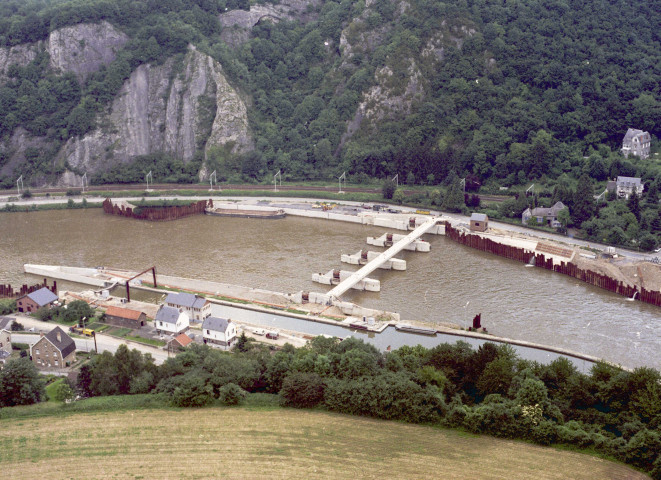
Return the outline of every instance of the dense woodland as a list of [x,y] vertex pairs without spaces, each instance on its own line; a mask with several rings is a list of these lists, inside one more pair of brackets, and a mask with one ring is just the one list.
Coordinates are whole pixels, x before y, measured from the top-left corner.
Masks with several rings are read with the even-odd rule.
[[[242,336],[233,354],[195,345],[157,367],[150,357],[122,345],[114,355],[107,352],[96,356],[81,368],[76,389],[83,396],[155,394],[174,407],[239,404],[249,392],[279,393],[283,405],[298,408],[318,408],[350,414],[418,423],[426,423],[508,438],[523,439],[543,445],[560,444],[587,449],[624,461],[661,479],[661,373],[651,368],[638,368],[631,373],[606,364],[596,364],[588,375],[578,372],[569,360],[561,358],[547,365],[521,360],[509,346],[487,343],[475,351],[468,343],[445,344],[429,349],[422,347],[404,347],[385,354],[359,340],[317,337],[306,347],[297,349],[289,345],[277,351],[253,343]],[[26,360],[15,360],[10,369],[21,375],[0,374],[0,389],[6,405],[33,403],[43,397],[43,385],[32,375]],[[20,384],[34,384],[34,388],[18,388]]]
[[[21,172],[28,176],[44,172],[57,175],[67,167],[51,161],[64,141],[94,129],[96,114],[108,105],[131,72],[141,63],[159,63],[184,52],[190,43],[220,62],[232,83],[249,97],[249,118],[256,150],[237,156],[220,147],[209,152],[206,161],[222,180],[263,182],[280,168],[286,180],[330,179],[346,171],[352,184],[396,176],[407,184],[439,186],[439,195],[421,200],[441,206],[452,179],[470,177],[483,192],[496,193],[500,187],[520,188],[535,182],[547,188],[536,197],[489,212],[493,216],[519,218],[525,204],[544,205],[559,198],[573,210],[580,176],[587,175],[582,192],[587,195],[603,192],[605,181],[618,175],[642,177],[649,193],[637,211],[623,210],[622,202],[581,206],[567,226],[582,227],[587,237],[628,246],[655,247],[659,242],[658,180],[661,176],[660,159],[624,159],[618,149],[628,126],[650,131],[655,141],[661,131],[661,75],[660,1],[539,0],[498,2],[487,0],[412,0],[405,9],[399,0],[376,0],[368,8],[362,0],[325,1],[316,5],[317,20],[305,24],[297,21],[259,22],[247,43],[233,48],[222,41],[218,16],[225,11],[250,8],[246,0],[29,0],[0,2],[0,44],[6,47],[45,39],[50,31],[79,23],[107,20],[131,37],[114,62],[81,85],[72,75],[56,75],[48,69],[48,57],[42,55],[26,67],[9,68],[9,80],[0,87],[0,138],[7,138],[19,124],[35,135],[49,137],[52,150],[29,148]],[[187,164],[159,153],[138,158],[131,168],[111,168],[91,182],[139,182],[150,169],[161,181],[194,182],[204,158],[202,152]],[[348,136],[348,124],[355,124],[360,106],[399,101],[411,87],[417,92],[402,108],[379,118],[364,118]],[[382,98],[364,99],[378,85]],[[461,200],[448,202],[454,211],[465,206]],[[443,52],[439,56],[429,54],[431,46]],[[9,153],[0,150],[0,166]],[[13,180],[5,177],[3,186],[10,187]]]

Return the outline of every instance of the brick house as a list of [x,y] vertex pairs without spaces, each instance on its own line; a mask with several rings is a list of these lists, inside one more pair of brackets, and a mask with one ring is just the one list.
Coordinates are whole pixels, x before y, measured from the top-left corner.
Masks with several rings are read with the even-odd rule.
[[186,347],[194,341],[184,333],[181,334],[174,338],[168,342],[168,351],[175,352]]
[[18,298],[17,301],[17,307],[19,312],[33,312],[43,307],[47,307],[50,308],[54,302],[58,300],[58,296],[46,287],[40,289]]
[[190,320],[196,322],[203,322],[205,318],[211,315],[211,307],[209,302],[205,298],[189,293],[169,293],[165,300],[165,304],[170,307],[176,308],[187,313]]
[[143,312],[134,310],[115,306],[109,306],[105,313],[106,323],[116,326],[129,328],[133,329],[137,329],[144,325],[147,320],[147,315]]
[[485,232],[488,228],[488,217],[486,214],[476,213],[472,213],[470,219],[470,231]]
[[44,336],[42,336],[38,342],[31,346],[30,351],[30,355],[34,364],[40,369],[60,369],[68,366],[75,362],[76,358],[75,354],[76,348],[74,340],[68,335],[58,326]]
[[624,156],[628,158],[629,155],[635,155],[642,159],[648,158],[650,154],[651,138],[650,133],[637,129],[629,128],[624,136],[621,150]]

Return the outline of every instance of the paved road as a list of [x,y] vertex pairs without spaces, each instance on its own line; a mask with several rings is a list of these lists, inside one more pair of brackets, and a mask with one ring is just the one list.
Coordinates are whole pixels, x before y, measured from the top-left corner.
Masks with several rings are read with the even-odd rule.
[[[160,348],[141,344],[97,333],[96,340],[97,347],[99,352],[107,351],[114,353],[120,345],[125,344],[131,349],[135,349],[143,353],[148,353],[152,355],[156,364],[162,364],[168,357],[167,352]],[[40,339],[39,332],[47,333],[58,325],[48,322],[43,322],[33,318],[21,315],[10,315],[28,329],[34,328],[36,333],[12,333],[12,342],[32,344],[36,343]],[[94,349],[94,338],[75,338],[76,348],[79,350],[88,352]],[[66,331],[66,327],[59,325]]]

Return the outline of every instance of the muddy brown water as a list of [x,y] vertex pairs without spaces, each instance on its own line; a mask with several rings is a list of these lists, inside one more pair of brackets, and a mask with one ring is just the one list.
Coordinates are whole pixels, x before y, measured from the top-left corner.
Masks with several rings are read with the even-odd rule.
[[[365,237],[381,235],[385,229],[340,222],[292,217],[281,220],[236,219],[223,217],[197,216],[170,222],[152,223],[104,215],[99,209],[0,214],[0,283],[31,283],[39,279],[23,273],[23,263],[54,264],[87,267],[104,265],[140,271],[155,264],[158,272],[285,292],[305,290],[324,291],[329,287],[310,282],[311,274],[337,268],[351,270],[357,267],[340,263],[340,255],[366,248]],[[647,366],[661,368],[661,309],[626,299],[556,273],[534,268],[458,245],[441,236],[427,235],[433,250],[429,253],[402,252],[398,257],[407,260],[408,268],[405,272],[378,270],[369,276],[381,280],[381,293],[349,291],[343,298],[370,307],[399,312],[403,320],[410,319],[468,324],[476,313],[482,313],[482,325],[496,335],[561,347],[602,358],[630,367]],[[60,283],[60,288],[85,289],[80,285]]]

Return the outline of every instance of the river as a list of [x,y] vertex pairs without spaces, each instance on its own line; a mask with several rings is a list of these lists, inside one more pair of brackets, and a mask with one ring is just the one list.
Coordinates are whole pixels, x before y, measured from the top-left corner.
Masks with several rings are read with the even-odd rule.
[[[20,284],[37,280],[21,272],[24,263],[57,264],[88,267],[102,265],[139,270],[155,265],[159,273],[190,277],[285,292],[304,290],[323,291],[329,288],[310,282],[311,274],[341,267],[348,270],[358,268],[340,263],[341,253],[354,253],[366,247],[365,237],[383,234],[382,228],[331,221],[291,217],[281,220],[238,219],[204,216],[191,217],[172,222],[151,223],[104,215],[100,209],[0,213],[0,283]],[[441,236],[427,235],[432,251],[428,253],[403,252],[397,256],[408,261],[406,272],[378,271],[369,276],[381,280],[381,293],[349,291],[343,298],[370,307],[399,312],[403,320],[410,319],[468,324],[476,313],[482,313],[482,325],[496,335],[561,347],[605,359],[628,367],[647,366],[661,368],[661,336],[658,331],[661,309],[612,294],[565,276],[537,268],[525,268],[522,264],[458,245]],[[60,284],[60,288],[80,289],[84,286]]]

